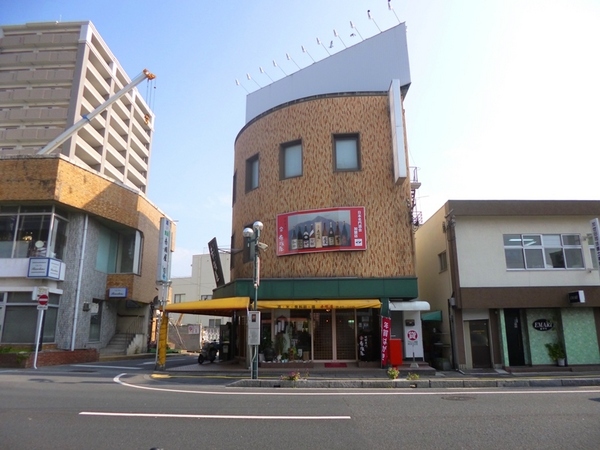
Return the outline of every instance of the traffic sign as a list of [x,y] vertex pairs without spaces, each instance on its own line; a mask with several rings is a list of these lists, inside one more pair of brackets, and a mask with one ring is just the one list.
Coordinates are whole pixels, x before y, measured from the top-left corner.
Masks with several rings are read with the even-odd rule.
[[418,336],[418,333],[414,330],[409,330],[407,333],[407,338],[411,341],[413,341],[417,340]]
[[38,309],[42,310],[46,310],[48,307],[48,301],[49,299],[47,294],[42,294],[38,296]]

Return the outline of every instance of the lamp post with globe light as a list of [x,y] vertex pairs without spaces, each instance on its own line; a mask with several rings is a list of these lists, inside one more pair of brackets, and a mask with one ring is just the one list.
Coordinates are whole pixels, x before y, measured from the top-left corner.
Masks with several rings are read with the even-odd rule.
[[[259,250],[265,250],[267,245],[259,241],[262,230],[264,226],[262,222],[258,221],[255,221],[252,228],[248,227],[243,230],[243,236],[247,239],[248,245],[254,252],[253,282],[254,288],[254,298],[252,304],[252,311],[258,311],[258,289],[260,282],[260,263]],[[258,345],[253,345],[252,351],[251,370],[251,379],[258,379]]]

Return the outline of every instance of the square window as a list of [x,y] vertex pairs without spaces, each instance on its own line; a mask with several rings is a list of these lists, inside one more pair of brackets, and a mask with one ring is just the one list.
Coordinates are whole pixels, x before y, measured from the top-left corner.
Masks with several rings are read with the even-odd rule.
[[505,253],[506,265],[508,269],[524,269],[525,267],[523,252],[521,248],[515,249],[510,249],[506,248]]
[[565,248],[564,250],[567,268],[585,268],[583,258],[582,252],[580,248]]
[[246,192],[248,192],[258,188],[259,182],[259,161],[258,154],[257,154],[250,158],[246,162]]
[[356,171],[360,170],[360,165],[359,144],[358,135],[339,135],[334,137],[334,165],[335,171]]
[[301,142],[297,141],[292,143],[282,144],[280,152],[280,180],[302,176],[303,172],[302,151],[302,147]]
[[526,267],[529,269],[541,269],[545,268],[543,252],[542,249],[525,249]]

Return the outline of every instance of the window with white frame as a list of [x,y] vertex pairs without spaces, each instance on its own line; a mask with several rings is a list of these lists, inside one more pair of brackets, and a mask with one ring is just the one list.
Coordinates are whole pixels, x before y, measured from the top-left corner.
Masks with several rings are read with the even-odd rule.
[[185,294],[174,294],[174,303],[181,303],[185,301]]
[[250,158],[246,162],[246,193],[259,187],[259,161],[258,154],[257,154]]
[[359,136],[355,134],[351,134],[349,135],[338,135],[334,136],[334,167],[335,171],[356,171],[360,170]]
[[555,269],[581,269],[585,268],[583,257],[581,238],[579,234],[504,234],[503,236],[506,265],[507,269],[530,269],[534,270]]
[[302,155],[302,146],[300,141],[296,141],[281,145],[280,154],[280,180],[302,176],[303,172]]

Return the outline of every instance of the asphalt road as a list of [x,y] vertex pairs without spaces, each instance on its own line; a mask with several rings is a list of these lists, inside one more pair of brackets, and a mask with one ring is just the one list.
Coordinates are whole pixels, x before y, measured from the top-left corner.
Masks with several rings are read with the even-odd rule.
[[0,448],[4,450],[21,449],[186,449],[190,448],[235,449],[250,448],[273,449],[397,449],[401,448],[438,449],[493,449],[498,448],[597,449],[600,442],[600,387],[537,389],[379,389],[335,390],[230,388],[221,383],[198,379],[184,382],[152,377],[153,366],[147,360],[24,370],[0,370]]

